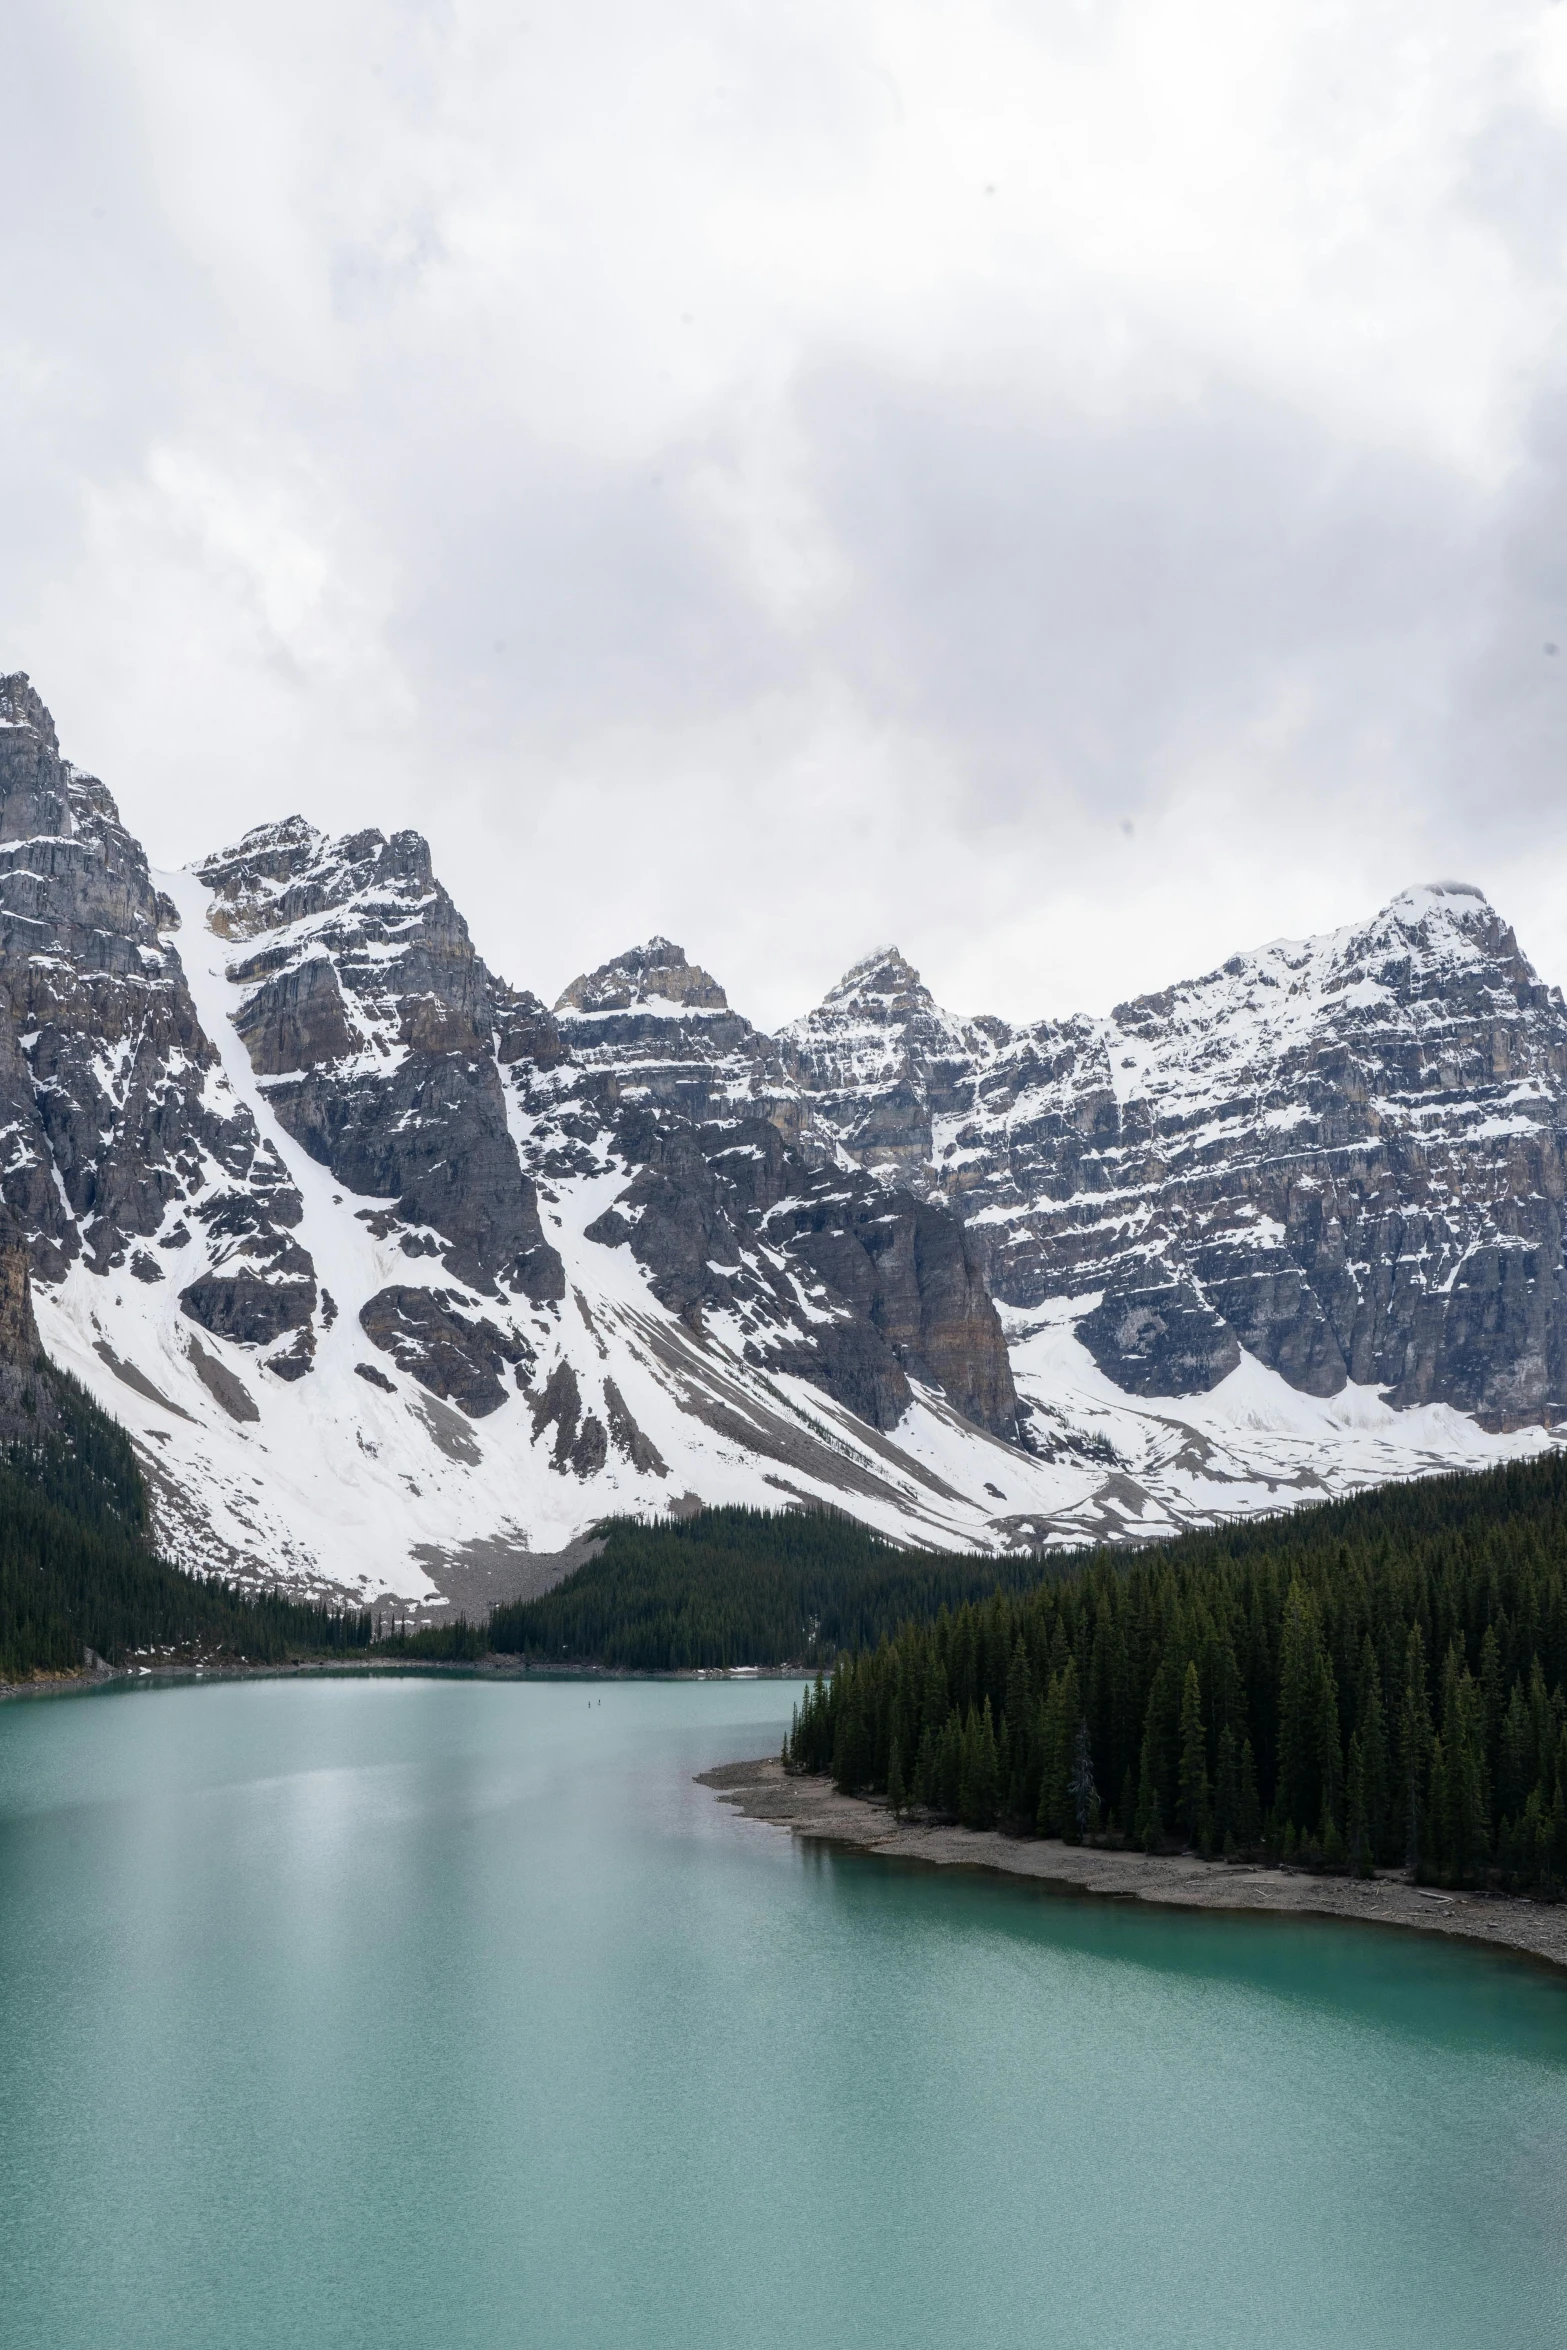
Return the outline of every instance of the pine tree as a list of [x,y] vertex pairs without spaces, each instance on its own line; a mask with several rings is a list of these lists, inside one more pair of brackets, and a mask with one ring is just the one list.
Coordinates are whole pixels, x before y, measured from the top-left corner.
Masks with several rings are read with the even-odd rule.
[[1249,1737],[1243,1741],[1240,1771],[1240,1783],[1236,1832],[1238,1845],[1243,1852],[1255,1851],[1262,1843],[1262,1818],[1252,1744]]
[[1411,1625],[1406,1645],[1405,1680],[1400,1719],[1399,1756],[1400,1782],[1405,1822],[1405,1859],[1418,1878],[1422,1870],[1427,1784],[1431,1758],[1432,1729],[1423,1640],[1418,1621]]
[[[831,1682],[805,1691],[785,1742],[791,1768],[827,1767],[856,1784],[980,1820],[1001,1800],[1015,1819],[1074,1836],[1094,1828],[1093,1764],[1115,1775],[1120,1837],[1159,1846],[1168,1828],[1237,1850],[1259,1847],[1332,1868],[1344,1857],[1362,1871],[1409,1858],[1422,1876],[1481,1883],[1494,1865],[1509,1888],[1552,1895],[1567,1884],[1567,1463],[1553,1460],[1344,1503],[1274,1528],[1193,1537],[1132,1562],[1093,1561],[1019,1599],[1000,1592],[843,1660]],[[985,1728],[987,1703],[999,1781],[992,1794]],[[715,1642],[734,1637],[722,1607],[711,1615]],[[0,1612],[10,1531],[0,1517]],[[1441,1663],[1434,1689],[1428,1661],[1434,1626]]]
[[1495,1624],[1487,1624],[1481,1645],[1478,1681],[1482,1705],[1484,1754],[1488,1784],[1494,1791],[1499,1758],[1499,1746],[1505,1696],[1500,1645]]
[[1390,1769],[1379,1663],[1368,1634],[1362,1644],[1357,1728],[1362,1768],[1363,1833],[1368,1867],[1388,1858]]
[[1097,1826],[1099,1800],[1094,1778],[1091,1740],[1087,1720],[1083,1719],[1079,1723],[1074,1745],[1070,1785],[1071,1814],[1075,1833],[1072,1840],[1080,1844],[1092,1825]]
[[1213,1832],[1215,1845],[1228,1854],[1236,1849],[1239,1805],[1239,1765],[1235,1733],[1227,1722],[1218,1734],[1213,1802]]
[[895,1816],[901,1814],[906,1807],[906,1792],[903,1777],[900,1740],[895,1735],[890,1743],[887,1780],[887,1795],[889,1807]]
[[1515,1820],[1521,1817],[1533,1775],[1531,1768],[1531,1726],[1520,1680],[1515,1678],[1502,1720],[1498,1742],[1496,1801],[1499,1812],[1506,1819]]
[[1425,1840],[1416,1863],[1416,1877],[1444,1877],[1449,1865],[1449,1794],[1447,1761],[1440,1736],[1431,1741],[1424,1824]]
[[956,1817],[959,1811],[963,1753],[962,1727],[955,1707],[948,1715],[937,1743],[935,1782],[935,1806],[948,1817]]
[[1034,1759],[1034,1693],[1032,1672],[1025,1643],[1020,1634],[1015,1641],[1007,1677],[1004,1720],[1010,1751],[1006,1811],[1010,1820],[1031,1820],[1038,1806],[1037,1787],[1031,1793],[1030,1780],[1038,1775]]
[[1058,1710],[1054,1745],[1047,1757],[1047,1766],[1052,1775],[1054,1797],[1058,1806],[1062,1835],[1070,1834],[1075,1818],[1072,1788],[1074,1755],[1078,1731],[1083,1715],[1080,1679],[1074,1657],[1068,1652],[1060,1672]]
[[1189,1845],[1200,1848],[1209,1838],[1210,1787],[1207,1768],[1207,1738],[1202,1716],[1200,1681],[1195,1663],[1186,1665],[1180,1721],[1180,1749],[1179,1780],[1181,1828]]
[[921,1731],[911,1790],[911,1805],[920,1808],[935,1808],[935,1762],[936,1742],[928,1723]]
[[1455,1884],[1473,1883],[1490,1858],[1490,1811],[1486,1764],[1486,1718],[1483,1692],[1462,1661],[1462,1653],[1455,1641],[1449,1648],[1443,1672],[1443,1750],[1445,1761],[1442,1839],[1446,1876]]
[[1349,1866],[1356,1875],[1370,1878],[1374,1869],[1374,1839],[1365,1755],[1361,1734],[1357,1730],[1351,1734],[1347,1772],[1346,1811],[1346,1841]]
[[981,1710],[970,1712],[964,1740],[964,1755],[959,1815],[963,1825],[973,1829],[989,1828],[995,1823],[999,1801],[998,1753],[989,1698],[985,1698]]
[[1135,1833],[1145,1852],[1156,1853],[1162,1849],[1164,1830],[1158,1780],[1153,1751],[1154,1733],[1148,1730],[1144,1737],[1136,1810]]
[[843,1792],[854,1793],[869,1779],[872,1765],[872,1741],[865,1715],[861,1673],[850,1669],[840,1696],[832,1760],[832,1775],[836,1786]]
[[1319,1634],[1310,1597],[1298,1581],[1291,1583],[1285,1609],[1279,1664],[1279,1744],[1277,1808],[1280,1822],[1301,1831],[1314,1827],[1321,1811],[1321,1765],[1322,1661]]
[[922,1733],[928,1729],[933,1743],[939,1740],[947,1722],[950,1706],[947,1676],[936,1641],[932,1638],[928,1643],[921,1684],[920,1705],[920,1721]]
[[1042,1734],[1042,1768],[1036,1822],[1039,1834],[1067,1836],[1073,1820],[1071,1790],[1073,1743],[1081,1713],[1076,1665],[1068,1653],[1067,1660],[1050,1681],[1043,1711]]
[[1342,1850],[1337,1825],[1342,1813],[1343,1764],[1336,1677],[1330,1659],[1323,1653],[1320,1659],[1318,1682],[1317,1758],[1320,1795],[1320,1832],[1325,1850],[1332,1837],[1336,1849]]

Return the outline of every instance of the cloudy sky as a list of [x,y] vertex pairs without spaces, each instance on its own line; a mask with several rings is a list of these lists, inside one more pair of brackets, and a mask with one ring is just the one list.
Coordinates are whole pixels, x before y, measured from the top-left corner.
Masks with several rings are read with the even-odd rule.
[[764,1023],[804,1008],[866,947],[894,938],[958,1010],[1093,1011],[1264,938],[1355,919],[1409,881],[1454,876],[1486,887],[1548,975],[1567,982],[1567,341],[1567,6],[1527,0],[651,0],[10,0],[0,170],[1,667],[30,670],[73,757],[103,774],[158,862],[181,863],[271,815],[422,828],[488,959],[543,994],[654,929],[677,937]]

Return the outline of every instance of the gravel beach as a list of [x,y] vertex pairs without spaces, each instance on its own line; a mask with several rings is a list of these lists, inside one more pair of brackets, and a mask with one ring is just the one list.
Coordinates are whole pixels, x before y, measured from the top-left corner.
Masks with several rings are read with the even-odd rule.
[[882,1801],[840,1794],[825,1777],[788,1774],[776,1758],[725,1765],[700,1775],[699,1781],[750,1818],[771,1822],[794,1832],[901,1860],[990,1870],[1095,1895],[1181,1907],[1324,1915],[1459,1938],[1517,1952],[1567,1970],[1567,1904],[1544,1904],[1513,1896],[1418,1889],[1397,1873],[1382,1873],[1369,1880],[1313,1876],[1276,1867],[1204,1861],[1194,1855],[1150,1856],[894,1819]]

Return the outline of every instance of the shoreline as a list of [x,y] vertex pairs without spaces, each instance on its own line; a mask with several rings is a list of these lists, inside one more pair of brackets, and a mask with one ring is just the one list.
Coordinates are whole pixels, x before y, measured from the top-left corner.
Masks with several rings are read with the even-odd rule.
[[1156,1856],[1008,1836],[996,1831],[894,1820],[883,1801],[837,1793],[828,1778],[789,1774],[775,1758],[717,1766],[696,1779],[743,1816],[877,1856],[939,1867],[963,1867],[1096,1897],[1190,1909],[1319,1916],[1437,1935],[1536,1960],[1567,1974],[1567,1903],[1539,1904],[1521,1896],[1417,1889],[1399,1873],[1383,1872],[1370,1879],[1313,1876],[1263,1864],[1207,1862],[1192,1854]]
[[398,1675],[441,1676],[490,1680],[640,1680],[685,1682],[802,1681],[806,1672],[799,1666],[698,1667],[645,1670],[600,1665],[590,1660],[556,1665],[495,1654],[469,1659],[369,1656],[347,1652],[341,1655],[310,1656],[278,1662],[203,1662],[168,1659],[147,1667],[96,1665],[58,1673],[39,1673],[20,1683],[0,1681],[0,1701],[89,1694],[107,1688],[274,1678]]

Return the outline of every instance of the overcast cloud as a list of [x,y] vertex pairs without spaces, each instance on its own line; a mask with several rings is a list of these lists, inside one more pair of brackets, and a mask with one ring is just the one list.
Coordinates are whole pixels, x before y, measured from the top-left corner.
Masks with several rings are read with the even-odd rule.
[[492,964],[551,998],[577,971],[656,929],[677,937],[764,1024],[804,1008],[866,947],[895,938],[953,1008],[1022,1015],[1103,1008],[1263,938],[1357,918],[1408,882],[1452,875],[1486,887],[1549,977],[1567,982],[1567,344],[1567,8],[1526,0],[1038,0],[1032,5],[872,0],[270,1],[10,0],[1,173],[0,429],[6,446],[0,666],[29,669],[75,758],[101,772],[158,860],[175,864],[296,809],[324,827],[418,825]]

